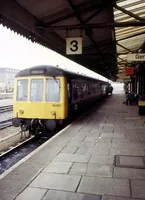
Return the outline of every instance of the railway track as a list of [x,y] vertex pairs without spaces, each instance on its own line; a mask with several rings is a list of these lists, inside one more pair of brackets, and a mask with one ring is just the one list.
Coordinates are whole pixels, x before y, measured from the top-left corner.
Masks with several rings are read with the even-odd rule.
[[1,121],[0,124],[0,130],[1,130],[8,127],[12,126],[12,119],[7,119],[9,120]]
[[12,111],[13,109],[13,105],[10,105],[6,106],[0,106],[0,113],[9,112],[7,111]]
[[0,174],[4,173],[7,170],[23,158],[29,154],[34,150],[40,146],[54,135],[54,133],[51,133],[53,134],[48,136],[50,137],[43,137],[40,139],[39,140],[34,136],[31,137],[22,141],[18,142],[17,143],[16,145],[9,147],[9,149],[5,151],[1,151],[0,154]]
[[[11,146],[7,151],[1,152],[0,153],[0,166],[1,166],[0,170],[0,174],[1,174],[12,166],[25,156],[32,151],[28,151],[28,149],[26,149],[26,145],[28,148],[29,144],[32,144],[34,140],[33,136],[32,138],[30,138],[22,142],[20,142],[15,146]],[[33,148],[30,149],[33,150]],[[21,152],[24,151],[23,153]]]

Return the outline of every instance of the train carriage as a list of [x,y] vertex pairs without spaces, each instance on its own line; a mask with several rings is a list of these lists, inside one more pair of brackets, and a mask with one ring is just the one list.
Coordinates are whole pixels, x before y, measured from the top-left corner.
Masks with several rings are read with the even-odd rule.
[[104,86],[108,86],[107,82],[102,81],[74,73],[69,72],[54,66],[42,65],[44,66],[37,66],[20,71],[16,76],[15,80],[14,95],[14,102],[13,109],[14,117],[12,121],[13,125],[17,127],[21,126],[22,130],[28,130],[32,134],[39,135],[45,130],[53,130],[67,119],[76,112],[83,108],[87,105],[104,95],[104,90]]

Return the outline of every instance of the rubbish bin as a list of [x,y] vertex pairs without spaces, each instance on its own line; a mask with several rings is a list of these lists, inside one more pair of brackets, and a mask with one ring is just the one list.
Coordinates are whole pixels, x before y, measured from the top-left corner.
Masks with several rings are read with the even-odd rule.
[[139,108],[139,115],[145,115],[145,95],[141,96],[139,96],[138,106]]

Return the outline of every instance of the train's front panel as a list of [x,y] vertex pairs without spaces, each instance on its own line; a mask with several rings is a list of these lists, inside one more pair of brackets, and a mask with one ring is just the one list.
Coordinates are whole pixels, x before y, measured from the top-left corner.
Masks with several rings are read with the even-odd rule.
[[37,119],[64,119],[67,117],[68,113],[67,107],[68,101],[67,99],[66,78],[62,77],[49,77],[39,76],[33,77],[35,76],[31,77],[24,77],[16,78],[15,83],[14,104],[14,117],[18,118]]

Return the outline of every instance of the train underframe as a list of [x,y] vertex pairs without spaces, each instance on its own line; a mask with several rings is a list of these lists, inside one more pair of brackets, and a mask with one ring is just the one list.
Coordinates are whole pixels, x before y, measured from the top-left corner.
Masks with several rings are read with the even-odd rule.
[[31,135],[40,136],[49,131],[51,131],[51,132],[62,126],[64,122],[64,120],[60,120],[50,119],[49,120],[45,119],[28,119],[13,118],[12,121],[13,126],[17,127],[21,127],[21,131],[24,132],[29,131],[29,135]]

